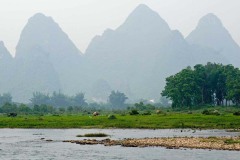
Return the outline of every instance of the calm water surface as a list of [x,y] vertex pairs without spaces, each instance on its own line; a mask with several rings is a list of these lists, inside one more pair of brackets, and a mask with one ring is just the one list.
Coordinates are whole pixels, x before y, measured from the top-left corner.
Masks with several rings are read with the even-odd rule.
[[[125,129],[0,129],[0,159],[2,160],[15,159],[13,160],[24,159],[39,160],[44,159],[55,160],[59,160],[63,159],[68,160],[76,159],[87,160],[184,160],[240,160],[240,152],[236,151],[225,151],[185,149],[167,149],[160,147],[138,148],[128,148],[117,146],[108,147],[101,145],[96,145],[92,146],[86,145],[80,145],[68,143],[63,143],[62,140],[67,140],[82,139],[75,136],[79,134],[102,132],[111,135],[111,139],[135,138],[156,137],[192,136],[198,136],[202,137],[213,136],[239,136],[240,133],[227,132],[223,130],[204,130],[200,131],[186,130],[151,130]],[[47,142],[40,139],[42,138],[54,140],[51,142]]]

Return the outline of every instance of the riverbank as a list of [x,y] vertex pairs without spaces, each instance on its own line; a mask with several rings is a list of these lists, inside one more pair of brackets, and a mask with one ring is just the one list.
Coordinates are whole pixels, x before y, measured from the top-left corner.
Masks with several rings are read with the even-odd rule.
[[234,116],[233,114],[213,115],[194,114],[180,113],[167,113],[163,114],[141,115],[123,115],[117,114],[115,115],[116,119],[109,119],[107,115],[94,116],[88,115],[46,115],[41,116],[37,115],[19,115],[15,117],[0,116],[0,128],[63,128],[124,128],[128,128],[151,129],[159,129],[182,128],[205,129],[236,129],[240,128],[240,116]]
[[200,137],[176,137],[172,138],[153,138],[133,139],[113,140],[109,139],[99,140],[94,139],[76,140],[72,140],[62,141],[65,142],[74,143],[82,145],[94,145],[101,144],[107,146],[114,146],[119,145],[125,147],[165,147],[169,149],[189,148],[192,149],[202,149],[219,150],[240,151],[240,137],[210,137],[206,138]]

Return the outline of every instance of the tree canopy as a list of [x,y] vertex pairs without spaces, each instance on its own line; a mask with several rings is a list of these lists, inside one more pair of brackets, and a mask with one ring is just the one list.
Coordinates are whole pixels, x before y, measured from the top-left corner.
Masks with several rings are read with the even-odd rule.
[[46,94],[39,92],[35,92],[34,94],[33,92],[33,96],[30,100],[33,105],[39,105],[37,106],[46,105],[50,105],[56,107],[60,107],[77,106],[87,106],[88,104],[86,102],[84,93],[78,93],[74,96],[70,97],[60,92],[52,92],[54,93],[50,96],[47,94]]
[[12,98],[11,94],[7,93],[5,93],[1,95],[0,93],[0,106],[4,105],[6,103],[12,103]]
[[118,108],[122,108],[126,105],[124,105],[125,102],[128,98],[125,94],[118,91],[112,91],[109,97],[109,102],[112,106],[113,107]]
[[188,67],[184,69],[178,73],[167,78],[166,79],[166,85],[164,89],[160,95],[165,96],[171,100],[172,100],[172,107],[178,108],[179,107],[188,107],[204,105],[210,104],[211,105],[224,105],[224,101],[226,105],[230,103],[236,105],[240,105],[240,70],[237,68],[235,68],[231,65],[226,65],[211,63],[204,65],[198,64],[192,68]]

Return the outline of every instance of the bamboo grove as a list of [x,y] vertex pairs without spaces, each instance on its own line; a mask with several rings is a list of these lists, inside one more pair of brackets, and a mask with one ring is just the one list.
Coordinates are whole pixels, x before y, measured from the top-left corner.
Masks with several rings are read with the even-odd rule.
[[166,96],[168,98],[172,101],[172,107],[175,108],[189,107],[190,108],[194,106],[213,105],[240,105],[240,69],[236,68],[231,65],[226,65],[211,63],[207,63],[205,66],[200,64],[196,65],[192,68],[188,67],[184,69],[175,75],[169,76],[171,77],[166,78],[166,84],[165,89],[161,92],[162,96]]

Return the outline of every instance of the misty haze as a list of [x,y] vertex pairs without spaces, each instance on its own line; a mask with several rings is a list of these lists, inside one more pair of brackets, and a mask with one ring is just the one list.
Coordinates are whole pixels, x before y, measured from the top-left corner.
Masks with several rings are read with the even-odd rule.
[[28,102],[34,92],[41,92],[47,94],[60,91],[68,95],[73,95],[79,92],[83,92],[89,101],[106,102],[108,97],[112,90],[118,90],[124,93],[128,96],[130,101],[135,102],[142,99],[157,101],[164,86],[166,77],[176,73],[188,66],[193,66],[197,64],[206,64],[207,62],[229,64],[239,67],[240,49],[218,17],[211,13],[201,18],[197,27],[185,39],[179,31],[175,30],[171,30],[165,20],[161,18],[158,14],[147,6],[142,4],[138,6],[116,30],[108,29],[100,36],[94,37],[84,53],[79,50],[71,40],[71,39],[52,18],[41,13],[34,14],[28,21],[22,32],[16,48],[16,53],[13,59],[2,41],[0,45],[1,57],[0,65],[3,66],[0,71],[1,79],[0,93],[9,93],[13,96],[13,100],[17,102]]
[[[167,2],[141,0],[128,3],[124,1],[114,3],[107,0],[103,3],[92,0],[88,2],[75,2],[71,0],[67,3],[61,3],[57,6],[56,1],[48,2],[52,9],[47,8],[48,1],[39,2],[39,9],[30,9],[25,6],[26,12],[13,6],[10,2],[2,2],[5,7],[0,18],[6,19],[5,11],[14,14],[21,12],[25,24],[19,36],[15,36],[17,30],[22,29],[18,23],[11,29],[11,18],[7,19],[9,30],[0,27],[0,128],[6,128],[0,131],[0,159],[77,159],[81,158],[86,159],[137,159],[141,160],[162,158],[170,160],[181,159],[212,159],[237,160],[240,155],[240,140],[239,136],[240,126],[240,46],[239,31],[233,30],[239,26],[238,18],[233,20],[236,26],[229,29],[230,24],[223,15],[225,11],[218,12],[220,16],[214,12],[224,8],[222,0],[210,2],[198,1],[195,5],[185,0],[181,3],[174,0]],[[172,19],[167,18],[179,12],[179,16],[187,12],[188,17]],[[187,18],[191,18],[194,23],[189,24],[191,31],[187,33],[186,26]],[[190,16],[187,10],[180,12],[180,9],[190,10],[197,9]],[[20,37],[14,50],[13,45],[16,37]],[[87,26],[84,22],[96,20],[93,24]],[[112,22],[112,27],[102,25],[108,22]],[[77,20],[79,15],[85,16],[82,21]],[[105,16],[105,21],[101,22],[100,14]],[[101,35],[96,33],[105,26]],[[94,33],[94,37],[89,41],[88,37]],[[234,11],[239,15],[239,10],[234,7]],[[73,15],[70,19],[66,18],[69,13]],[[161,13],[157,8],[165,7]],[[181,25],[185,26],[185,30],[181,31]],[[32,15],[25,16],[31,10]],[[9,39],[4,39],[9,32]],[[88,10],[87,6],[95,6]],[[32,2],[28,7],[34,7]],[[108,10],[113,13],[107,15]],[[16,128],[12,130],[7,128]]]

